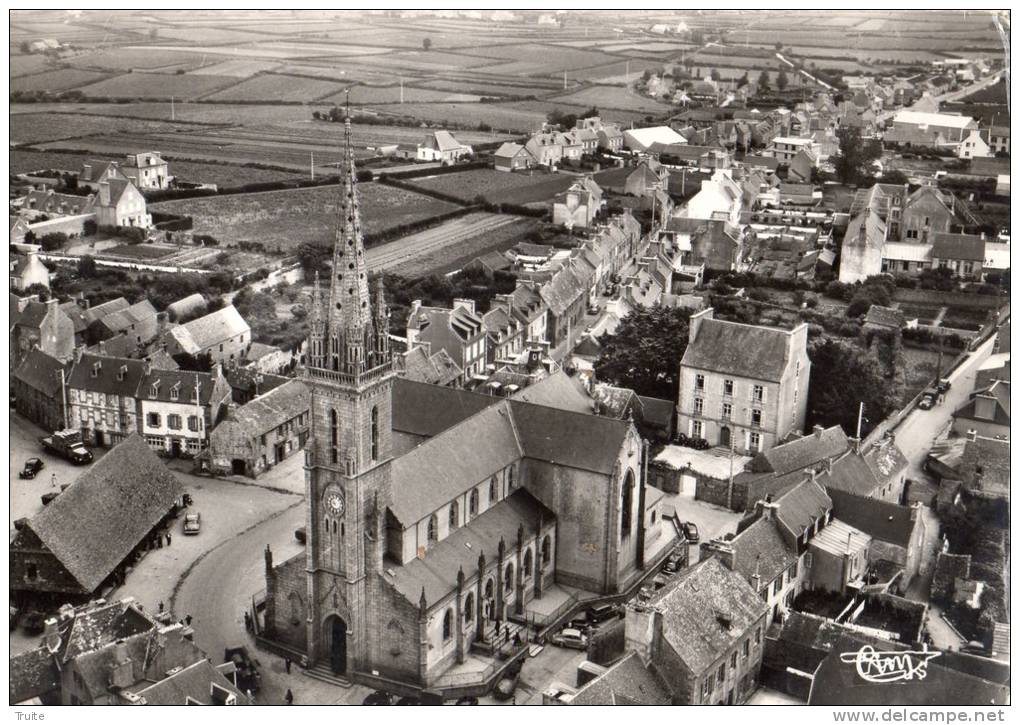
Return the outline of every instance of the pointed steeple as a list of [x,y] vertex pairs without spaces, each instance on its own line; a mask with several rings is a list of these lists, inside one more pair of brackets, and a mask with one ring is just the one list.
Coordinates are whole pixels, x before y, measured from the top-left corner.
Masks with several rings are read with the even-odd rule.
[[374,321],[376,337],[375,344],[375,351],[381,362],[389,357],[389,312],[385,297],[385,287],[383,275],[380,273],[377,279],[374,303]]

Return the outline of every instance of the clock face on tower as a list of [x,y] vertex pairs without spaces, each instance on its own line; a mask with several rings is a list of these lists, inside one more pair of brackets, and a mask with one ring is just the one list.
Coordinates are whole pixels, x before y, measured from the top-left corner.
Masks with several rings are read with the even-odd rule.
[[345,502],[342,494],[336,490],[329,490],[325,497],[325,503],[328,510],[333,514],[338,516],[343,514],[345,509]]

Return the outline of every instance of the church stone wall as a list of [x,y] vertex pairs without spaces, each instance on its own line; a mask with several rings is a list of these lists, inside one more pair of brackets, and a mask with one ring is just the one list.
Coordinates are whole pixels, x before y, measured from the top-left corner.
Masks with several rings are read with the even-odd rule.
[[422,683],[421,668],[421,639],[419,609],[406,600],[385,578],[385,574],[370,575],[367,587],[369,612],[358,613],[370,619],[369,656],[373,669],[378,671],[381,676],[401,681]]
[[267,602],[267,618],[270,611],[273,615],[273,623],[266,622],[271,638],[303,651],[307,651],[307,575],[305,570],[306,554],[302,552],[273,569],[272,579],[267,590],[267,597],[272,597],[272,602]]

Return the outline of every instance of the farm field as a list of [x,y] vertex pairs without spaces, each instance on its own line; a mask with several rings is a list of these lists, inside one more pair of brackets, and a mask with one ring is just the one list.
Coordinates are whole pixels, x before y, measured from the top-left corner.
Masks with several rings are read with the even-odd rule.
[[247,60],[229,60],[209,65],[190,71],[191,75],[213,75],[246,78],[262,72],[275,70],[280,68],[280,64],[272,61],[259,61]]
[[161,27],[157,29],[157,39],[183,40],[192,43],[241,43],[265,40],[266,34],[221,28],[191,27]]
[[550,93],[550,91],[533,85],[513,85],[474,80],[466,80],[460,81],[452,79],[448,80],[428,80],[417,83],[424,88],[458,92],[464,92],[488,96],[535,96],[540,97]]
[[128,73],[80,88],[84,95],[96,97],[145,99],[169,99],[173,97],[180,99],[194,99],[238,82],[236,77],[142,73]]
[[479,212],[452,219],[432,228],[383,244],[371,247],[366,253],[366,260],[372,270],[385,271],[408,277],[426,276],[455,269],[463,262],[505,243],[507,248],[516,240],[538,223],[530,218]]
[[142,69],[151,70],[158,69],[175,70],[179,68],[192,69],[204,64],[205,60],[202,55],[186,48],[176,51],[170,51],[151,48],[118,48],[109,50],[91,52],[70,58],[67,62],[76,67],[113,71],[128,71],[132,69]]
[[268,101],[291,102],[308,102],[320,100],[337,92],[343,87],[338,84],[324,80],[317,80],[301,77],[271,74],[264,74],[255,76],[238,84],[204,97],[212,101]]
[[[282,105],[208,104],[182,102],[178,99],[175,108],[175,121],[203,124],[284,124],[297,122],[310,123],[311,109],[302,106]],[[165,102],[141,101],[133,103],[60,103],[10,104],[10,114],[47,112],[170,120],[171,108],[168,98]]]
[[670,110],[670,106],[656,101],[648,97],[640,95],[628,88],[616,86],[592,86],[579,91],[566,95],[549,98],[549,102],[559,102],[587,107],[593,105],[600,109],[618,109],[655,114],[664,113]]
[[[304,175],[297,172],[261,169],[216,163],[199,163],[170,159],[170,173],[180,179],[185,181],[217,184],[220,187],[231,187],[243,184],[294,180]],[[13,149],[10,153],[11,172],[16,174],[45,169],[54,169],[78,172],[88,158],[117,158],[120,154],[80,154]]]
[[49,59],[42,55],[11,55],[9,58],[9,69],[11,78],[41,72],[48,68]]
[[576,70],[568,73],[569,79],[579,81],[588,81],[615,84],[622,84],[634,80],[646,70],[658,70],[662,65],[661,60],[648,60],[635,59],[628,61],[622,60],[580,70]]
[[[419,102],[429,103],[476,102],[481,98],[477,95],[405,86],[403,90],[403,103]],[[350,93],[350,100],[352,104],[399,104],[401,100],[401,90],[399,85],[383,87],[359,85],[354,85]],[[341,105],[346,101],[346,94],[343,90],[333,95],[320,99],[321,102]]]
[[10,91],[59,91],[82,87],[107,78],[110,74],[67,68],[63,68],[15,78],[10,80]]
[[[305,189],[211,197],[164,202],[152,205],[151,210],[194,217],[194,231],[211,235],[228,245],[243,241],[261,241],[270,251],[291,252],[302,242],[324,243],[333,237],[339,186],[325,186]],[[374,183],[359,184],[361,216],[367,235],[404,224],[420,221],[455,210],[457,206],[422,195]]]
[[483,123],[499,131],[527,133],[539,128],[546,119],[544,112],[520,110],[505,104],[470,104],[438,103],[432,104],[406,103],[396,107],[392,105],[368,105],[364,108],[379,112],[384,116],[388,113],[410,116],[420,120],[443,125],[454,123],[473,126]]
[[96,116],[76,116],[69,114],[39,113],[41,114],[18,114],[10,117],[9,137],[12,143],[23,144],[31,144],[87,136],[95,134],[142,133],[167,134],[189,130],[189,126],[156,120],[147,120],[128,118],[107,118]]
[[416,188],[450,195],[467,203],[480,196],[493,203],[526,204],[550,201],[552,197],[568,188],[576,179],[570,175],[539,173],[532,175],[502,172],[491,169],[474,169],[463,172],[415,178],[406,181]]

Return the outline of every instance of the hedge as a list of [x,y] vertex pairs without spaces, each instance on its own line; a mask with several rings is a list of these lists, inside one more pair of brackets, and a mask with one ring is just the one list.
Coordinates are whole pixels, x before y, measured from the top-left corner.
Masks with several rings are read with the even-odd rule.
[[189,216],[181,216],[152,210],[151,215],[153,224],[156,229],[164,231],[186,231],[193,229],[193,219]]
[[384,170],[380,170],[380,181],[385,178],[390,179],[405,179],[454,173],[477,169],[481,169],[489,167],[488,161],[474,161],[468,163],[437,167],[419,168],[403,171],[388,173]]

